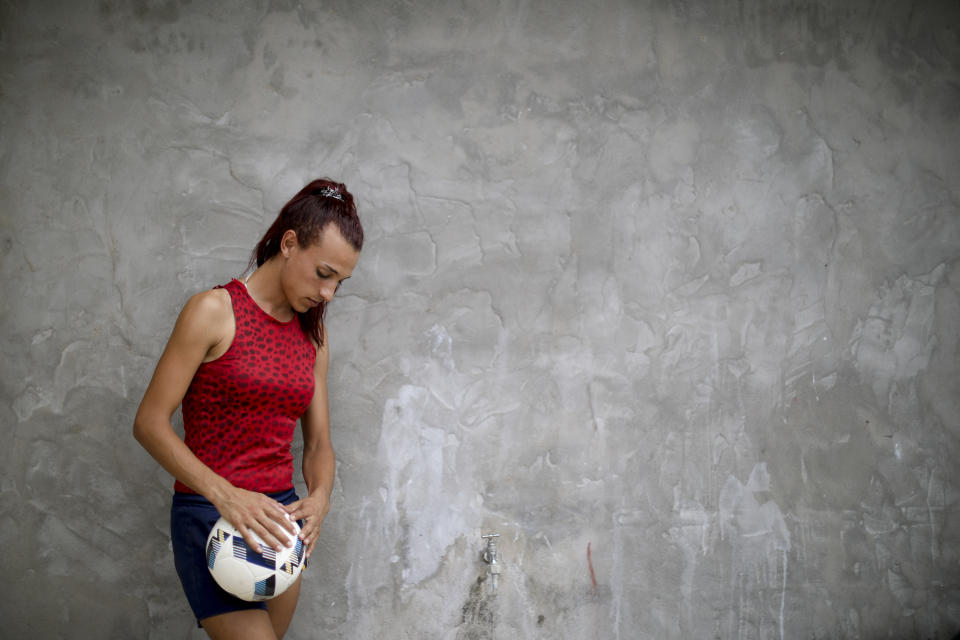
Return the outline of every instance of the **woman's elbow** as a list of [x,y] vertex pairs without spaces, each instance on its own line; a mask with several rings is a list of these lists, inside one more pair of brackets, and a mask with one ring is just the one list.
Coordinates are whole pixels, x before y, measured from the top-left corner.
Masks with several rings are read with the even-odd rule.
[[132,433],[137,442],[146,448],[152,436],[155,432],[155,427],[153,427],[155,421],[150,419],[149,415],[141,410],[137,414],[134,419]]
[[132,434],[135,440],[142,445],[143,445],[145,434],[145,428],[142,420],[139,414],[135,418],[133,423]]

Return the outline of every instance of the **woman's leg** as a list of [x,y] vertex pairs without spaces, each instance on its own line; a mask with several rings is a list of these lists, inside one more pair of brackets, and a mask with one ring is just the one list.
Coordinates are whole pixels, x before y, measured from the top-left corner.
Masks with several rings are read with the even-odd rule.
[[283,638],[290,624],[297,605],[299,595],[302,575],[285,591],[278,596],[266,601],[267,608],[276,638],[281,639]]
[[278,640],[269,613],[261,609],[250,609],[230,612],[209,617],[201,620],[201,625],[212,640]]
[[282,640],[290,624],[297,605],[300,587],[300,578],[281,595],[264,602],[268,610],[256,609],[235,611],[206,618],[200,621],[202,626],[212,640]]
[[202,620],[201,624],[212,640],[282,640],[289,626],[296,608],[300,587],[300,578],[280,595],[265,602],[267,611],[260,609],[236,611],[209,617]]

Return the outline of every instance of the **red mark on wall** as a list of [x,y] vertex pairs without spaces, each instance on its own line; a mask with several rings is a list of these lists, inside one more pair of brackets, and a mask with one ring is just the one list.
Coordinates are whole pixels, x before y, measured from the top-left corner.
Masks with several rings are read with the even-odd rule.
[[591,544],[588,540],[587,551],[586,553],[587,557],[588,566],[592,583],[592,587],[594,592],[596,592],[598,585],[594,569],[592,562],[591,553]]

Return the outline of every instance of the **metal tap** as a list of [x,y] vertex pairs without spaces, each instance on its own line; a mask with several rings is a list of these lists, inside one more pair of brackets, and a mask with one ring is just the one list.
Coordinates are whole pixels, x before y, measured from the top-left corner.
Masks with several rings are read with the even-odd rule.
[[498,578],[502,571],[502,565],[498,562],[497,555],[497,543],[496,538],[499,538],[499,533],[483,534],[481,537],[487,540],[486,548],[482,555],[483,560],[489,564],[488,572],[490,579],[490,593],[496,592],[498,584]]

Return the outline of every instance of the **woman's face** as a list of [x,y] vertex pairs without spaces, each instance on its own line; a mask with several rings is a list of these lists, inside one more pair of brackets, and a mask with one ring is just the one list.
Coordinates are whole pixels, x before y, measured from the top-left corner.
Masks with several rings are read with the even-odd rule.
[[343,280],[349,278],[358,260],[359,254],[343,237],[335,224],[328,224],[322,230],[318,241],[307,247],[300,246],[294,231],[288,229],[281,241],[281,251],[286,260],[281,276],[281,285],[288,302],[297,313],[302,313],[322,302],[329,303]]

